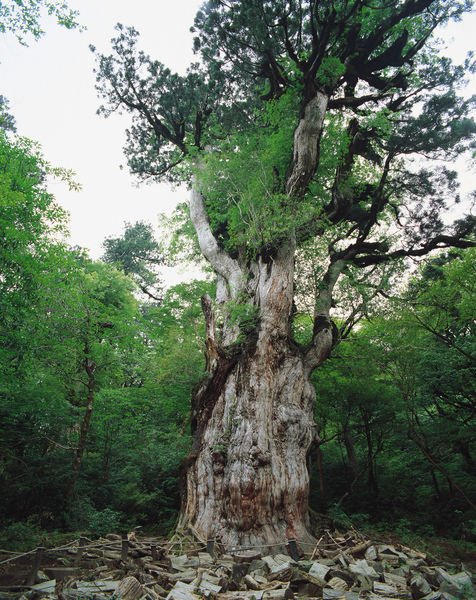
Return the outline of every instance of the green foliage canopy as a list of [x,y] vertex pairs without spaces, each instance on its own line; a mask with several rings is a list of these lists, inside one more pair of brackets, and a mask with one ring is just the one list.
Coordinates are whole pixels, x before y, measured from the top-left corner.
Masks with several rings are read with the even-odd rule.
[[[132,113],[133,122],[125,151],[131,171],[143,180],[195,181],[205,197],[212,231],[219,244],[232,256],[251,257],[272,252],[291,235],[301,244],[323,236],[330,226],[334,228],[333,262],[343,257],[360,268],[408,256],[421,257],[434,248],[467,244],[475,223],[470,217],[449,228],[441,218],[446,206],[459,201],[455,172],[431,163],[439,159],[452,160],[475,145],[476,125],[470,115],[476,100],[459,98],[457,90],[476,68],[471,57],[462,66],[454,66],[431,39],[436,28],[452,19],[460,19],[471,3],[430,0],[409,0],[398,4],[360,2],[315,3],[256,0],[211,1],[202,7],[195,18],[195,51],[201,55],[203,65],[193,65],[185,76],[175,74],[137,49],[138,33],[119,24],[111,56],[97,54],[97,89],[105,103],[99,111],[106,116],[119,109]],[[296,131],[316,93],[326,96],[326,116],[322,133],[313,141],[320,148],[305,180],[296,174]],[[390,225],[400,233],[392,238],[384,227]],[[420,161],[412,165],[406,161],[410,158]]]

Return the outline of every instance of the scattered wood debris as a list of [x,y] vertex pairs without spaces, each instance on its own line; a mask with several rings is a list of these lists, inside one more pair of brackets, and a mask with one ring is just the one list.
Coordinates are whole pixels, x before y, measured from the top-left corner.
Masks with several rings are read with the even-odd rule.
[[[306,556],[300,551],[298,561],[294,547],[289,554],[263,555],[253,549],[242,549],[230,552],[218,544],[200,539],[194,531],[163,543],[129,534],[126,540],[112,533],[92,544],[83,539],[55,556],[56,564],[37,569],[34,584],[26,586],[25,582],[33,576],[31,570],[25,574],[18,571],[19,580],[0,587],[0,600],[108,600],[112,597],[122,600],[289,600],[301,598],[317,598],[326,600],[445,600],[476,598],[476,575],[466,566],[432,565],[426,554],[400,545],[386,545],[360,539],[354,533],[343,536],[324,534],[312,552]],[[0,584],[6,567],[0,564]]]

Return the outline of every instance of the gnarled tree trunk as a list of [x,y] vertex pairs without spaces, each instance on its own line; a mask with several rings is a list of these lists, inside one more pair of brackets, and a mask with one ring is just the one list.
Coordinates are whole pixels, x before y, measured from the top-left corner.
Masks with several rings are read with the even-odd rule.
[[328,356],[332,346],[332,329],[329,322],[318,332],[316,342],[305,354],[292,341],[290,329],[293,282],[293,249],[288,244],[268,263],[261,261],[256,265],[254,281],[256,302],[259,309],[253,331],[232,346],[221,347],[216,338],[211,298],[202,299],[207,320],[207,341],[210,375],[195,395],[193,409],[195,436],[193,447],[184,464],[182,527],[188,521],[205,537],[217,536],[228,546],[244,545],[261,546],[272,544],[283,545],[290,536],[302,542],[312,543],[313,539],[308,530],[308,503],[309,483],[306,456],[316,438],[314,419],[315,391],[309,380],[312,370]]

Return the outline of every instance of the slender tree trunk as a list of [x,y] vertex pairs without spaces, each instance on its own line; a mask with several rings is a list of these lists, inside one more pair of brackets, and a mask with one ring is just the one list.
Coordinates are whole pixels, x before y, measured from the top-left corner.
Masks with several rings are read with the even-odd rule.
[[322,459],[322,454],[320,444],[316,442],[316,454],[318,466],[319,475],[319,479],[321,498],[324,502],[326,495],[325,480],[324,475]]
[[367,417],[364,414],[363,418],[368,449],[368,477],[367,481],[368,489],[377,493],[379,491],[378,487],[378,483],[376,469],[376,454],[378,450],[374,452],[373,445],[372,432],[370,427],[370,423]]
[[436,498],[437,502],[441,502],[441,495],[438,482],[435,471],[432,467],[430,467],[430,471],[434,488],[435,488]]
[[347,420],[342,431],[343,435],[343,439],[346,450],[349,468],[351,476],[352,481],[358,476],[360,471],[359,466],[357,455],[356,453],[352,435],[349,426],[349,425]]
[[84,452],[92,414],[95,388],[95,365],[86,358],[86,365],[85,369],[88,377],[87,386],[87,391],[86,408],[83,420],[81,426],[77,449],[72,469],[72,473],[70,478],[65,496],[66,507],[69,508],[80,469]]

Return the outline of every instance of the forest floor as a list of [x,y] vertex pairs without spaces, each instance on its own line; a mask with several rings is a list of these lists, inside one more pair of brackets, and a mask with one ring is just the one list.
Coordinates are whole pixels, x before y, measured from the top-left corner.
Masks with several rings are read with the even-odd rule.
[[476,544],[463,540],[448,539],[440,537],[424,538],[417,536],[399,536],[394,533],[382,533],[377,535],[369,533],[369,537],[377,542],[384,543],[391,545],[405,545],[427,553],[433,563],[447,564],[452,564],[459,565],[463,563],[472,569],[476,569]]
[[[385,533],[366,531],[354,531],[348,533],[356,534],[362,539],[370,540],[375,544],[386,544],[393,547],[409,547],[425,553],[430,563],[434,565],[442,565],[446,568],[460,569],[462,565],[476,572],[476,544],[461,540],[455,540],[440,538],[424,538],[413,536],[399,536],[392,532]],[[9,553],[0,548],[0,588],[10,588],[24,585],[32,569],[35,558],[35,552],[20,557],[15,552]],[[52,536],[49,543],[43,544],[50,548],[41,560],[40,570],[48,573],[55,569],[60,569],[74,564],[74,560],[66,561],[64,551],[55,552],[51,549],[58,545],[63,547],[76,542],[84,533],[72,533],[59,536]],[[166,538],[140,535],[141,541],[146,540],[148,544],[156,544],[159,548],[170,544]],[[81,566],[84,570],[94,572],[96,565],[92,561],[83,560]],[[181,548],[171,548],[171,553],[182,553],[186,551]],[[343,535],[335,530],[332,535],[333,539]],[[116,558],[111,565],[118,562]]]

